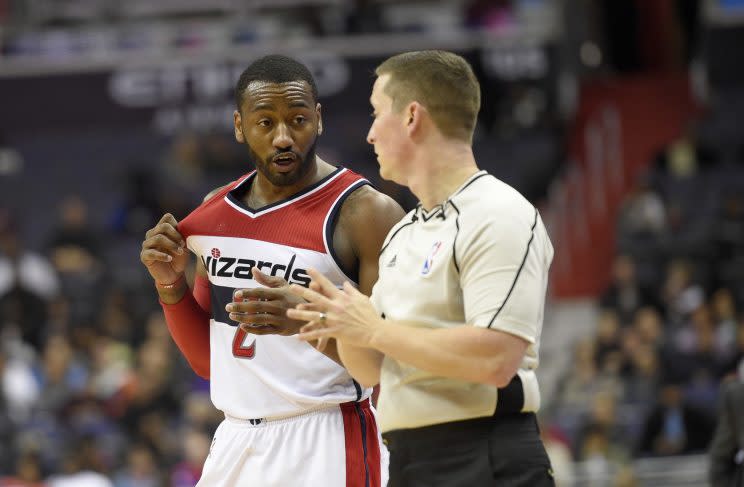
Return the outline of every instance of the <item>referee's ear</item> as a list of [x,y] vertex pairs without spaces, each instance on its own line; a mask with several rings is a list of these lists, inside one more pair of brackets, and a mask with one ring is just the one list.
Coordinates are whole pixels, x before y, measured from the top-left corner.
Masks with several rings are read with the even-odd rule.
[[423,124],[423,119],[427,112],[426,108],[418,102],[412,101],[405,109],[405,124],[408,135],[413,138],[420,135]]

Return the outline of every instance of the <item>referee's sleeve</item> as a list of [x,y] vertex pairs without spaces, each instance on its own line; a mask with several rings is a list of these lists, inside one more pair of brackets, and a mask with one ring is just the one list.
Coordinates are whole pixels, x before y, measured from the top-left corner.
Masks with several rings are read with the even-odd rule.
[[459,258],[460,278],[467,324],[499,330],[516,335],[531,343],[536,343],[541,329],[549,265],[552,259],[552,248],[543,224],[536,209],[530,207],[520,211],[496,211],[491,216],[471,222],[463,222],[456,244],[456,254]]

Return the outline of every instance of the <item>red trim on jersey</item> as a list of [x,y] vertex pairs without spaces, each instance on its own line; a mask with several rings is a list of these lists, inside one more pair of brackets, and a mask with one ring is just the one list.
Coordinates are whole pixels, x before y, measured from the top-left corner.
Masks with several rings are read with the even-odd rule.
[[340,404],[344,424],[346,455],[346,487],[381,487],[381,459],[378,436],[377,424],[368,399],[360,402],[349,402]]

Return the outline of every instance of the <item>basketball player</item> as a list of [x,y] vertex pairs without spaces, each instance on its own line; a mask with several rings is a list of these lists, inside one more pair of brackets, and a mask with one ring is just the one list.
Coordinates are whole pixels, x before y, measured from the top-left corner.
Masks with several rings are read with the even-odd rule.
[[382,176],[409,187],[421,203],[390,231],[380,255],[380,274],[370,300],[347,284],[340,290],[324,276],[311,270],[311,288],[291,287],[310,302],[288,312],[288,317],[310,321],[299,337],[308,340],[336,337],[343,362],[362,385],[380,384],[379,421],[391,453],[390,486],[504,486],[541,487],[554,485],[549,461],[539,435],[535,414],[540,404],[536,372],[548,272],[554,251],[537,210],[512,188],[477,167],[471,146],[480,100],[479,85],[469,64],[458,55],[440,51],[423,51],[397,55],[379,65],[371,97],[375,117],[367,138],[377,154]]
[[[295,336],[302,322],[286,318],[286,310],[302,301],[289,291],[289,284],[309,285],[308,268],[315,268],[338,286],[345,281],[358,282],[360,291],[368,294],[377,278],[377,257],[385,234],[404,213],[394,201],[371,188],[366,180],[348,169],[332,166],[315,155],[315,145],[323,127],[315,82],[305,66],[287,57],[272,55],[257,60],[244,71],[236,85],[235,140],[246,145],[250,158],[257,169],[208,195],[203,204],[179,223],[168,213],[147,233],[140,258],[153,277],[172,336],[196,373],[211,380],[211,400],[226,416],[217,430],[198,486],[207,487],[232,486],[377,486],[386,484],[387,459],[369,402],[370,389],[363,389],[338,362],[335,343],[328,343],[322,353]],[[186,247],[197,256],[197,273],[193,291],[189,290],[183,275],[187,260]]]

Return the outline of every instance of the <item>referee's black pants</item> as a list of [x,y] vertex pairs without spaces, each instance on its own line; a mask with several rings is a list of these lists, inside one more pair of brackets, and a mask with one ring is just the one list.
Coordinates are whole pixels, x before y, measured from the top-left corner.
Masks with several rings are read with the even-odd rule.
[[390,476],[389,487],[476,487],[483,486],[506,487],[551,487],[555,485],[549,460],[541,440],[535,413],[514,413],[410,429],[390,431],[382,435],[390,452]]

